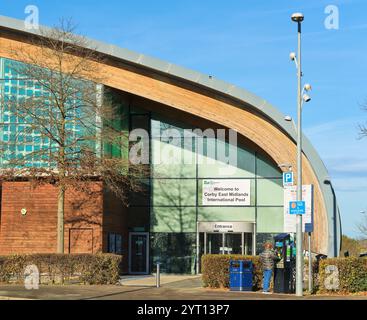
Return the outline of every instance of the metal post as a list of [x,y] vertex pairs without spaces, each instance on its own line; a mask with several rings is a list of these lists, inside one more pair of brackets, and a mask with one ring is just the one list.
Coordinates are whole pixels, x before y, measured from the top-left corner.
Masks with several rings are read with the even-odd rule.
[[249,239],[249,234],[247,233],[245,233],[245,255],[248,255],[248,251]]
[[244,238],[245,234],[243,231],[241,234],[241,254],[244,255],[245,253],[245,246],[244,248],[245,243],[245,239]]
[[252,255],[255,256],[257,255],[256,248],[256,224],[254,224],[253,229],[252,244]]
[[[297,131],[297,201],[302,201],[302,115],[301,80],[302,75],[301,60],[301,21],[298,21],[298,68],[297,72],[298,82],[297,107],[298,116]],[[297,215],[296,240],[297,240],[296,245],[297,254],[296,257],[296,296],[303,296],[303,259],[302,236],[302,214]]]
[[222,254],[225,254],[225,233],[222,233],[222,245],[223,251],[222,249]]
[[311,232],[309,232],[308,235],[308,242],[309,260],[309,292],[312,293],[313,287],[312,270],[312,262],[311,245]]
[[196,274],[199,274],[199,266],[200,268],[199,262],[200,264],[199,258],[200,250],[199,246],[200,242],[199,237],[199,222],[197,222],[197,226],[196,243]]
[[205,231],[204,236],[204,254],[207,254],[207,234]]
[[156,287],[159,288],[160,286],[160,264],[158,261],[157,265],[156,274]]

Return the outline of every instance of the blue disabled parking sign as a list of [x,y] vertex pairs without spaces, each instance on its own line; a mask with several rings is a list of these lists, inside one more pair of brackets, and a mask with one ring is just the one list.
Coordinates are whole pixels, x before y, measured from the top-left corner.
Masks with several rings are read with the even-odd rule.
[[289,214],[305,214],[306,210],[305,201],[290,201],[289,204]]
[[283,175],[283,186],[293,186],[294,182],[294,178],[292,177],[294,177],[293,172],[284,172]]

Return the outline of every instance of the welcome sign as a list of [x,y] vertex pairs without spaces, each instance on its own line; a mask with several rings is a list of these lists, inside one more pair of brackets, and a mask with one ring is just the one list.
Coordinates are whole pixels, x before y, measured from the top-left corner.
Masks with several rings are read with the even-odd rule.
[[250,206],[250,197],[251,181],[244,179],[215,179],[217,180],[210,179],[206,179],[202,181],[202,206]]

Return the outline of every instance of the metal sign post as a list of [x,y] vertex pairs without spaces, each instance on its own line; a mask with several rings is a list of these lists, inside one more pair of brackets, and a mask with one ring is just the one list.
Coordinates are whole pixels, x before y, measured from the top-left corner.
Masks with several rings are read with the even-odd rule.
[[309,262],[309,283],[308,288],[309,286],[309,292],[312,293],[313,288],[313,284],[312,273],[313,275],[312,268],[312,261],[311,244],[311,232],[308,232],[308,242]]

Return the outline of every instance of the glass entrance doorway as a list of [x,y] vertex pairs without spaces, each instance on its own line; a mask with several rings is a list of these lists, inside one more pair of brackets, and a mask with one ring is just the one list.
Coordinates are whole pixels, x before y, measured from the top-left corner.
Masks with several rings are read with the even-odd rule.
[[256,230],[254,222],[239,221],[221,222],[199,221],[197,225],[196,250],[196,272],[201,273],[201,263],[200,263],[202,255],[209,254],[231,254],[252,255],[256,255],[256,250],[255,246],[256,240]]
[[199,237],[200,239],[200,244],[201,254],[235,254],[252,255],[252,233],[200,233]]
[[133,232],[129,234],[129,273],[134,274],[148,274],[149,270],[149,240],[148,233],[142,232]]

